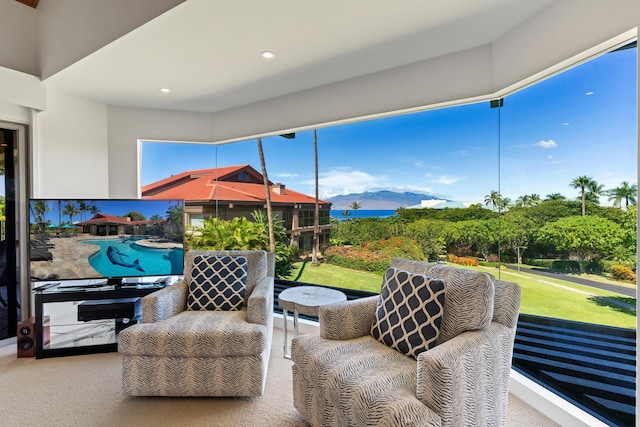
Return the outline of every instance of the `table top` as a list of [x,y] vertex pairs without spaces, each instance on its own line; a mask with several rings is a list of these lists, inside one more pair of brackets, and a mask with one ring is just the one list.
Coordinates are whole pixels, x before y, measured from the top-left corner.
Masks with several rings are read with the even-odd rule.
[[292,311],[296,309],[298,313],[310,316],[319,316],[319,307],[321,306],[347,300],[346,294],[338,290],[319,286],[296,286],[284,290],[279,294],[278,301],[283,310]]

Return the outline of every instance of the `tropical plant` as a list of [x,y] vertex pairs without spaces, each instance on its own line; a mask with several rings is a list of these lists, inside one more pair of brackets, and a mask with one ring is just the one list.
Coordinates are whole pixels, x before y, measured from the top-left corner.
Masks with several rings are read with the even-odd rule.
[[550,243],[560,250],[568,251],[576,256],[581,273],[585,273],[584,261],[589,257],[597,256],[604,257],[621,243],[621,230],[619,225],[607,219],[593,216],[573,216],[560,219],[554,222],[547,224],[538,231],[538,239]]
[[73,216],[77,215],[80,212],[73,202],[67,202],[62,213],[69,216],[69,224],[73,224]]
[[542,201],[539,195],[534,193],[533,194],[520,196],[515,202],[515,206],[522,207],[527,207],[536,206]]
[[130,218],[131,221],[135,221],[146,220],[146,218],[142,213],[135,211],[131,211],[121,216],[124,218]]
[[493,190],[489,193],[491,194],[486,195],[484,201],[486,206],[491,206],[493,211],[494,211],[500,206],[501,202],[500,203],[501,198],[500,193],[497,191]]
[[552,193],[550,194],[549,194],[545,197],[545,201],[563,201],[567,198],[560,193]]
[[635,205],[637,202],[637,184],[630,185],[628,181],[623,181],[620,186],[613,189],[609,191],[609,201],[613,201],[613,205],[616,207],[621,207],[623,199],[625,202],[625,210],[630,204]]
[[46,213],[51,211],[51,209],[48,205],[46,201],[40,199],[34,201],[30,206],[31,214],[36,225],[36,230],[40,231],[44,231],[45,227],[45,217]]
[[350,204],[350,208],[354,211],[354,216],[358,217],[357,216],[357,209],[358,211],[361,207],[360,203],[357,201],[355,201]]
[[593,180],[589,183],[585,197],[586,202],[596,205],[600,205],[600,196],[608,193],[604,190],[604,185],[600,184],[597,181]]
[[586,216],[586,191],[594,181],[591,177],[585,176],[579,176],[572,181],[569,185],[574,188],[580,188],[580,197],[582,205],[582,216]]
[[171,235],[179,232],[183,228],[184,218],[184,210],[182,205],[178,204],[174,205],[170,205],[166,213],[166,220],[164,223],[165,233]]

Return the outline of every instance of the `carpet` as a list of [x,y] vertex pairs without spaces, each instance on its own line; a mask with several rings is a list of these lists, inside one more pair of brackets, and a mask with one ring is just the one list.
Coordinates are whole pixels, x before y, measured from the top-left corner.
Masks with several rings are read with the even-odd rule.
[[[7,427],[22,426],[62,426],[66,427],[83,426],[109,427],[116,426],[166,427],[231,426],[305,427],[305,423],[293,406],[291,368],[292,362],[282,357],[283,330],[275,328],[265,395],[258,398],[202,398],[124,397],[121,392],[121,362],[119,353],[96,354],[43,359],[16,358],[15,338],[0,341],[0,425]],[[551,421],[510,394],[507,426],[556,426]]]

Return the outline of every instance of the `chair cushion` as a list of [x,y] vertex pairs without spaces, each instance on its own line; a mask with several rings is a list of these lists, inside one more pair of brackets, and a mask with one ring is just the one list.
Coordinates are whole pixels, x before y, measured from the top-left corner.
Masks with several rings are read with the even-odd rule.
[[429,269],[429,276],[444,281],[446,291],[445,304],[440,333],[437,344],[443,343],[465,331],[481,329],[488,327],[492,320],[494,308],[494,298],[495,290],[492,276],[486,273],[482,273],[469,270],[441,265],[437,265]]
[[189,284],[189,291],[187,297],[187,310],[238,310],[243,306],[246,286],[247,272],[247,258],[239,256],[210,256],[196,255],[193,260],[191,271],[191,280]]
[[137,324],[123,330],[119,335],[118,351],[124,354],[164,357],[205,357],[248,356],[260,354],[268,348],[268,332],[266,326],[246,322],[246,309],[236,311],[184,311],[161,322]]
[[380,297],[372,325],[371,332],[373,337],[404,354],[414,357],[434,346],[438,337],[445,299],[445,290],[443,281],[431,279],[423,275],[410,273],[390,266],[385,272]]

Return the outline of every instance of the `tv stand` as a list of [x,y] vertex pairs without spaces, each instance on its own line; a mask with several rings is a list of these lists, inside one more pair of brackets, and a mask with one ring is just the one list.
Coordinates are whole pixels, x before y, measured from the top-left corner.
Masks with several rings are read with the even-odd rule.
[[[69,287],[55,286],[42,289],[43,287],[34,289],[35,301],[35,351],[36,359],[49,357],[108,352],[117,351],[117,333],[122,329],[134,323],[130,321],[125,323],[124,318],[115,318],[115,316],[130,316],[129,312],[113,310],[123,303],[135,306],[131,301],[135,300],[165,287],[165,284],[158,284],[140,285],[131,283],[124,286],[80,287]],[[85,300],[84,307],[80,309],[81,321],[87,322],[93,319],[114,319],[113,327],[116,334],[116,342],[84,345],[69,345],[65,342],[57,342],[52,338],[47,344],[44,339],[44,305],[49,303],[62,302],[75,302]],[[52,317],[50,327],[53,338],[56,325]],[[115,306],[109,307],[108,300],[113,300]],[[90,301],[98,301],[103,300],[92,307]],[[96,308],[100,309],[97,313]]]
[[107,281],[106,286],[109,286],[122,287],[123,283],[123,279],[122,277],[118,277],[116,278],[108,278]]

